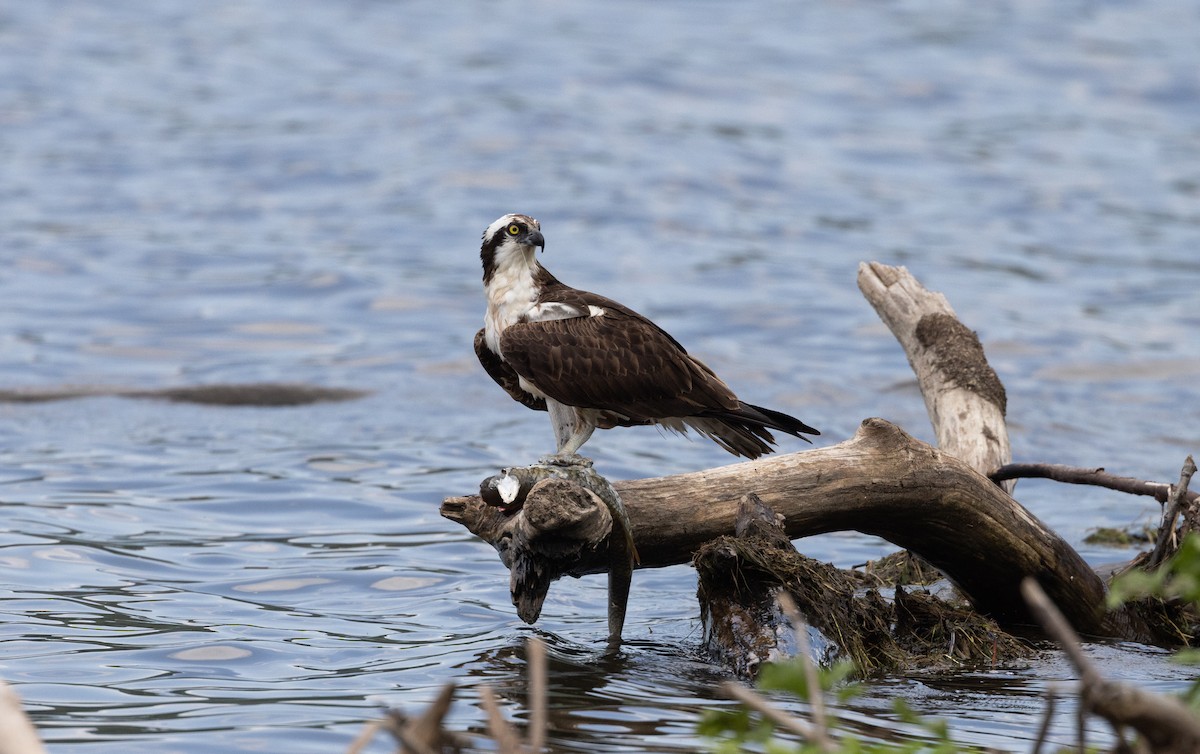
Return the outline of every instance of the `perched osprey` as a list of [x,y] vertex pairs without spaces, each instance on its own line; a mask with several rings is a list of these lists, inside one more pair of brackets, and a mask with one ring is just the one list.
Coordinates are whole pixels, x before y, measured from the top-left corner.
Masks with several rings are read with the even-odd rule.
[[654,424],[684,434],[689,426],[733,454],[754,458],[771,451],[774,440],[770,428],[808,440],[801,433],[816,434],[820,432],[790,415],[742,402],[706,365],[690,355],[672,336],[638,313],[608,298],[566,286],[536,261],[535,250],[546,245],[537,220],[522,214],[508,214],[491,223],[482,236],[481,256],[487,305],[485,327],[476,334],[474,348],[485,370],[511,397],[530,408],[550,412],[560,457],[575,454],[597,428]]

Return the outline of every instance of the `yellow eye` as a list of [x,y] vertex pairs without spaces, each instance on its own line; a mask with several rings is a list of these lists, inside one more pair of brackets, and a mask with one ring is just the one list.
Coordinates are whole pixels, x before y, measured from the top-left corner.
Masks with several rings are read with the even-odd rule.
[[509,234],[514,236],[519,234],[521,230],[517,224],[512,224],[506,229]]

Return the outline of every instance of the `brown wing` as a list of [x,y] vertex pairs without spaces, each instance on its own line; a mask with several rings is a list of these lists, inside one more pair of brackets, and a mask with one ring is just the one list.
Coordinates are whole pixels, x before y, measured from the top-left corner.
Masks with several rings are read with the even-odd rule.
[[[501,337],[501,347],[510,366],[548,396],[567,405],[616,412],[639,422],[671,417],[687,417],[704,413],[737,411],[740,404],[733,392],[704,366],[690,357],[674,339],[644,317],[606,298],[563,287],[566,291],[548,292],[545,297],[577,305],[596,306],[605,310],[603,315],[518,324],[508,327]],[[568,291],[574,300],[565,298]]]
[[651,321],[616,302],[596,294],[567,287],[540,267],[537,273],[542,289],[538,304],[561,303],[583,312],[594,306],[604,310],[604,315],[521,323],[507,327],[500,339],[507,366],[549,397],[567,405],[602,410],[599,427],[653,423],[660,419],[679,418],[733,454],[754,458],[770,452],[775,441],[769,429],[776,429],[806,440],[805,434],[821,434],[815,429],[790,415],[739,401],[732,391],[705,364],[689,356],[677,341]]
[[534,396],[522,389],[519,384],[519,375],[497,355],[488,348],[485,337],[485,331],[482,327],[476,335],[474,341],[474,348],[477,356],[482,366],[492,379],[506,391],[513,399],[534,410],[547,411],[547,406],[545,400]]

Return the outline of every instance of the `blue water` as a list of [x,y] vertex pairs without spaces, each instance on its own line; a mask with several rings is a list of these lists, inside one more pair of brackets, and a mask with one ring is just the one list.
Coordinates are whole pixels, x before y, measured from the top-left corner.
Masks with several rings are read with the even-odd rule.
[[[798,415],[838,443],[867,416],[885,416],[927,441],[933,437],[903,353],[854,286],[862,260],[906,265],[978,332],[1006,388],[1016,459],[1092,466],[1167,481],[1200,445],[1200,45],[1200,6],[1181,0],[1110,2],[523,3],[219,2],[92,3],[56,0],[0,7],[0,388],[75,385],[149,387],[292,380],[372,390],[365,400],[284,409],[207,407],[102,397],[58,403],[0,405],[0,504],[3,510],[0,676],[19,692],[53,752],[342,751],[382,702],[417,712],[446,680],[502,687],[508,713],[524,718],[523,638],[538,632],[551,642],[554,746],[563,751],[694,751],[694,719],[723,675],[699,658],[693,571],[684,567],[637,573],[622,658],[603,662],[604,579],[558,583],[535,630],[522,625],[508,601],[507,575],[492,550],[437,514],[442,497],[469,492],[497,467],[529,461],[551,448],[549,422],[511,402],[479,369],[469,345],[483,313],[477,251],[482,228],[510,210],[538,216],[548,241],[543,262],[566,282],[614,296],[660,322],[750,400]],[[896,693],[949,720],[962,741],[1028,750],[1046,683],[1071,674],[1053,655],[1025,665],[947,679],[889,679],[845,713],[868,728]],[[1098,564],[1130,555],[1079,544],[1092,527],[1153,521],[1158,504],[1102,491],[1026,480],[1016,496]],[[714,445],[637,428],[598,433],[586,448],[606,476],[628,479],[704,468],[732,460]],[[1188,674],[1145,647],[1093,647],[1109,672],[1163,690],[1181,689]],[[889,551],[887,544],[851,532],[799,543],[805,553],[846,566]],[[477,696],[468,688],[450,715],[456,728],[478,726]],[[1056,741],[1072,741],[1070,705],[1055,722]]]

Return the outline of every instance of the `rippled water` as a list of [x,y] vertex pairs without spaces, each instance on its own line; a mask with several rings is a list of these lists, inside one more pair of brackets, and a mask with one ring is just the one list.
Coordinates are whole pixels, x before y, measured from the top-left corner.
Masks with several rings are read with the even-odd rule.
[[[0,388],[104,384],[143,387],[297,380],[373,390],[365,400],[286,409],[205,407],[111,398],[0,406],[0,503],[3,507],[0,676],[17,688],[54,751],[342,751],[381,702],[419,709],[447,679],[503,687],[511,715],[523,717],[523,639],[536,631],[550,640],[555,746],[565,751],[695,750],[694,719],[722,675],[699,658],[693,572],[684,567],[637,573],[622,657],[604,660],[604,581],[594,577],[555,586],[536,630],[521,625],[508,601],[506,573],[490,549],[436,514],[442,497],[467,492],[497,467],[537,457],[552,441],[546,420],[511,403],[479,370],[469,345],[482,313],[477,252],[481,229],[508,210],[539,216],[548,239],[545,263],[566,281],[612,295],[655,318],[750,399],[796,414],[839,442],[866,416],[881,415],[932,439],[903,354],[854,287],[860,260],[902,263],[947,297],[981,337],[1008,390],[1017,458],[1098,466],[1129,475],[1171,480],[1186,454],[1199,450],[1200,51],[1194,2],[806,3],[277,3],[259,2],[11,3],[0,9]],[[878,683],[845,714],[867,730],[886,718],[891,695],[948,718],[962,740],[1024,750],[1036,727],[1045,683],[1071,673],[1053,654],[1019,667]],[[599,433],[587,449],[613,479],[663,474],[728,462],[719,448],[638,429]],[[1076,545],[1091,527],[1151,520],[1156,504],[1094,490],[1023,481],[1017,496]],[[1091,648],[1108,672],[1170,692],[1187,680],[1159,651],[1120,646]],[[805,552],[847,566],[890,549],[850,532],[802,542]],[[476,696],[467,692],[451,714],[457,727],[477,726]],[[1127,552],[1083,548],[1092,562],[1121,559]],[[1072,740],[1070,709],[1054,725],[1058,741]]]

